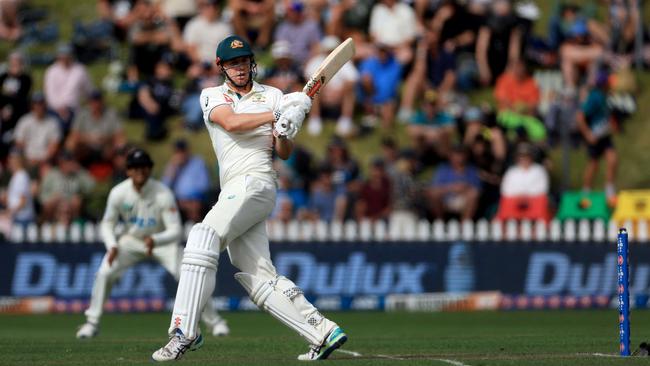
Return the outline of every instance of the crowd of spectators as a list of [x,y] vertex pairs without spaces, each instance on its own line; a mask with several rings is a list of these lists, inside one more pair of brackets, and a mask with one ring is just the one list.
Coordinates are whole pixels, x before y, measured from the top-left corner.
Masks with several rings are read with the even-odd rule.
[[[75,29],[87,29],[83,43],[76,38],[62,43],[44,73],[42,91],[35,89],[28,54],[12,51],[0,76],[0,159],[3,173],[2,218],[14,222],[69,222],[82,218],[98,219],[87,212],[84,202],[97,182],[116,182],[124,178],[124,155],[131,143],[124,131],[124,118],[143,121],[148,143],[167,145],[173,153],[160,178],[175,191],[184,218],[197,221],[216,197],[213,166],[191,151],[191,140],[170,141],[169,134],[177,120],[188,135],[202,129],[203,123],[198,97],[201,89],[223,83],[222,71],[214,64],[214,50],[219,41],[233,32],[250,40],[258,57],[257,79],[287,92],[300,90],[306,79],[344,38],[353,37],[357,51],[353,60],[345,65],[314,102],[303,133],[316,136],[333,120],[335,133],[322,160],[316,158],[320,153],[300,146],[288,161],[276,161],[280,185],[273,219],[372,220],[401,220],[449,218],[508,217],[531,207],[535,218],[548,218],[556,188],[550,183],[548,147],[557,144],[563,131],[588,152],[583,190],[591,190],[601,157],[606,161],[606,195],[615,198],[617,157],[612,137],[634,108],[612,102],[612,95],[631,97],[635,91],[629,70],[636,62],[650,66],[650,33],[634,0],[555,1],[545,35],[534,33],[542,11],[532,0],[195,0],[97,0],[97,19]],[[0,39],[17,44],[33,40],[24,31],[20,9],[29,1],[9,0],[0,5]],[[113,63],[102,84],[95,85],[89,75],[86,46],[102,47],[106,38],[125,53],[116,55],[111,47],[107,52]],[[349,142],[370,132],[385,136],[369,165],[362,167],[350,151]],[[107,102],[106,92],[127,94],[131,100],[126,110],[117,110]],[[491,97],[477,105],[470,103],[469,93],[490,91]],[[394,137],[404,124],[406,142]],[[537,197],[546,197],[539,209]]]

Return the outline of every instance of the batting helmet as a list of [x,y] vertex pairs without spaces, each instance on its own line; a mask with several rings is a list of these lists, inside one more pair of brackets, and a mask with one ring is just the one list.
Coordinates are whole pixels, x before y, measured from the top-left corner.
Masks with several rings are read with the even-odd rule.
[[253,57],[254,54],[250,45],[245,39],[236,35],[233,35],[228,37],[221,41],[217,47],[216,53],[217,63],[231,60],[240,57],[246,56]]

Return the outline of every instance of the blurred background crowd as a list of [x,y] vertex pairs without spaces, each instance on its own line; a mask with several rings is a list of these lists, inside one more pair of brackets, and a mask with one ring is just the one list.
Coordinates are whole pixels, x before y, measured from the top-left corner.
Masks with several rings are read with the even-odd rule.
[[[23,0],[1,0],[0,5],[0,35],[4,64],[0,77],[0,156],[2,179],[2,229],[14,224],[100,220],[109,187],[125,178],[125,152],[135,144],[153,150],[157,176],[174,190],[185,221],[199,221],[218,196],[217,166],[206,133],[198,99],[201,89],[224,83],[220,70],[214,63],[216,44],[231,33],[247,37],[256,50],[257,80],[287,92],[298,91],[328,53],[347,37],[355,39],[357,52],[315,100],[291,159],[275,162],[279,177],[278,204],[272,215],[274,220],[384,220],[508,218],[551,219],[563,190],[602,191],[611,207],[616,204],[619,157],[613,138],[637,110],[637,75],[650,66],[650,20],[637,0],[547,1],[511,0],[96,0],[91,17],[69,19],[72,29],[63,37],[60,22],[50,20],[58,3]],[[581,172],[581,185],[568,187],[562,159],[550,159],[552,150],[583,154],[582,164],[567,167]],[[599,165],[604,165],[603,185],[595,185]],[[353,155],[350,145],[364,146]]]

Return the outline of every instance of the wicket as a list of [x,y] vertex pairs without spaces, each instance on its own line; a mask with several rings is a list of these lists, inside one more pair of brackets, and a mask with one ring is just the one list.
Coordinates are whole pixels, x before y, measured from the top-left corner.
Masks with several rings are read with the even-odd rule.
[[625,228],[619,229],[617,244],[617,268],[618,286],[619,318],[620,356],[630,356],[630,315],[629,292],[629,259],[628,234]]

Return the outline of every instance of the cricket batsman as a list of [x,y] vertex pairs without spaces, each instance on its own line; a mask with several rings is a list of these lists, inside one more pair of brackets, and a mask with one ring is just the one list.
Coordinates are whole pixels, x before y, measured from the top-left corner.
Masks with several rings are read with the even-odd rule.
[[[77,331],[76,338],[90,338],[98,335],[98,326],[103,310],[103,306],[114,282],[122,275],[125,270],[143,260],[150,257],[158,261],[174,278],[178,280],[182,253],[179,243],[182,233],[181,220],[172,191],[162,183],[150,178],[153,162],[148,153],[141,149],[132,149],[127,156],[127,174],[129,178],[120,183],[110,191],[105,212],[100,229],[107,250],[95,278],[89,307],[85,313],[87,320]],[[197,311],[202,312],[202,319],[215,336],[226,335],[230,332],[227,324],[214,310],[212,302],[208,301]],[[116,239],[115,228],[119,218],[125,225],[125,233]]]
[[231,263],[241,271],[234,276],[246,290],[254,303],[303,337],[311,345],[308,352],[298,356],[299,360],[324,360],[347,340],[347,336],[337,324],[326,318],[305,298],[301,289],[288,278],[278,275],[271,261],[265,221],[273,209],[276,197],[276,174],[271,166],[273,150],[281,159],[288,159],[294,146],[293,142],[311,105],[311,100],[305,93],[293,93],[285,95],[278,89],[252,81],[257,69],[249,43],[239,36],[229,36],[219,43],[216,52],[216,62],[226,77],[224,85],[203,89],[200,98],[204,118],[219,165],[221,190],[218,200],[201,223],[195,224],[190,231],[182,262],[180,278],[169,330],[169,343],[152,354],[153,361],[170,361],[180,359],[187,350],[199,349],[202,338],[197,325],[199,312],[214,290],[218,260],[221,252],[227,249]]

